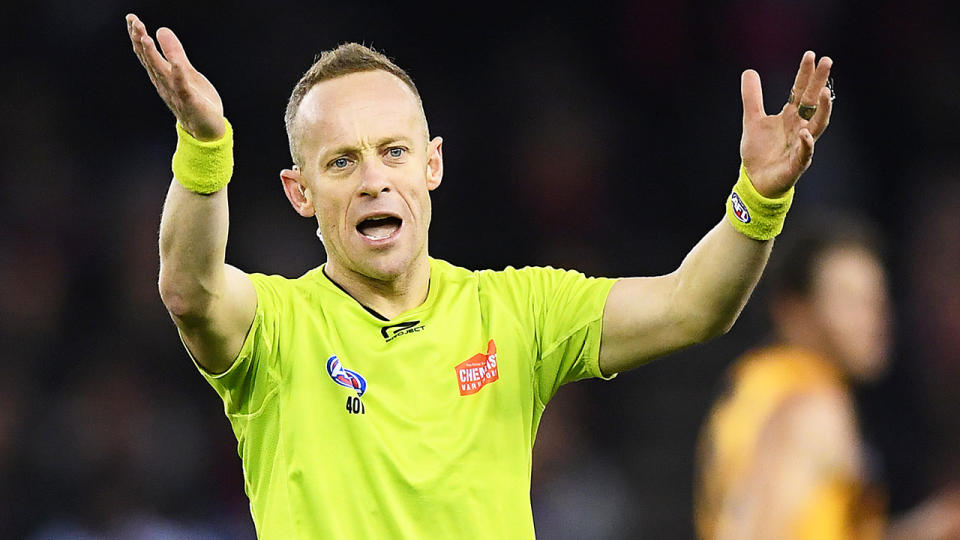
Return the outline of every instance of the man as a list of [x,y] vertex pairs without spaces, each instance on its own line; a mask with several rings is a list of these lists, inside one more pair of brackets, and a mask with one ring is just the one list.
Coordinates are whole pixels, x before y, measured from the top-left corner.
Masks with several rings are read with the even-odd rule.
[[790,101],[778,115],[765,115],[758,74],[748,70],[742,77],[744,120],[741,175],[727,206],[727,217],[713,228],[672,274],[652,278],[598,279],[548,268],[471,272],[428,256],[427,233],[431,217],[430,193],[443,178],[442,138],[430,138],[417,88],[403,71],[379,53],[352,43],[324,53],[293,90],[285,118],[294,166],[279,173],[288,199],[300,216],[316,218],[328,262],[295,280],[244,272],[224,263],[228,218],[225,186],[232,168],[231,130],[215,87],[191,66],[179,41],[169,29],[160,28],[154,41],[134,14],[126,17],[133,48],[158,92],[177,117],[179,141],[160,231],[160,293],[192,358],[221,397],[239,443],[246,488],[258,534],[265,538],[406,538],[533,537],[529,493],[531,449],[543,408],[561,384],[587,377],[607,377],[729,330],[759,277],[792,196],[793,185],[811,162],[815,141],[827,127],[832,105],[827,82],[832,60],[804,54]]
[[960,494],[947,494],[931,501],[887,528],[883,520],[884,494],[871,478],[856,420],[850,383],[876,380],[884,371],[890,342],[890,312],[885,273],[869,230],[860,223],[833,215],[816,221],[777,249],[769,279],[771,286],[771,314],[777,343],[748,352],[730,368],[724,394],[713,408],[701,435],[694,516],[700,539],[754,539],[815,540],[879,538],[925,540],[947,540],[960,536]]

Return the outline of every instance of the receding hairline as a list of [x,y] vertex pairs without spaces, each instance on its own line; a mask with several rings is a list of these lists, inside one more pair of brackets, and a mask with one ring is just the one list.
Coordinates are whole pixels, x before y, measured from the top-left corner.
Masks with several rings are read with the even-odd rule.
[[415,97],[426,128],[426,119],[419,91],[410,76],[383,53],[361,44],[351,42],[342,44],[333,49],[322,52],[316,58],[314,62],[295,85],[287,104],[284,119],[292,156],[297,163],[299,153],[296,142],[300,134],[299,122],[300,108],[304,99],[317,84],[329,80],[334,80],[355,73],[382,71],[391,74],[402,82]]
[[[301,100],[287,130],[291,153],[295,163],[303,167],[301,161],[304,157],[301,153],[301,144],[313,113],[299,110],[306,104],[311,107],[325,102],[310,97],[312,92],[323,83],[335,82],[356,74],[373,73],[380,71],[392,75],[391,73],[376,69],[351,73],[317,82],[307,91]],[[422,101],[408,86],[405,93],[408,99],[412,97],[415,110],[416,121],[419,125],[417,130],[423,138],[424,143],[429,142],[429,129]],[[408,85],[398,85],[397,88],[403,91],[403,87]],[[394,77],[397,81],[403,83],[402,79]],[[418,137],[414,136],[412,140],[416,141]]]

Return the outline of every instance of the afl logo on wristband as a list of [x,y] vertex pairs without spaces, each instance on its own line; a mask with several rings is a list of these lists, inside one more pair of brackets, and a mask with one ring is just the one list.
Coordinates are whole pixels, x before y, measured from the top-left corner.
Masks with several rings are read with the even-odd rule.
[[328,358],[326,365],[327,373],[335,383],[342,386],[356,391],[358,396],[362,396],[366,390],[367,384],[366,380],[357,372],[344,368],[338,357],[334,355]]
[[732,209],[738,220],[744,223],[749,223],[751,220],[749,213],[746,206],[739,197],[736,192],[732,192],[730,197],[731,201]]

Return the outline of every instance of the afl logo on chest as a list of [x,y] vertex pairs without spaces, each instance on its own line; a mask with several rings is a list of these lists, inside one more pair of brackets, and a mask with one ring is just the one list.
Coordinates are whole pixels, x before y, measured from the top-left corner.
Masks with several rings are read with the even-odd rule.
[[356,391],[358,396],[362,396],[365,392],[368,382],[357,372],[344,368],[338,356],[334,355],[328,358],[326,365],[326,369],[328,374],[335,383],[342,386]]
[[746,206],[742,201],[736,192],[732,192],[730,197],[732,209],[738,220],[744,223],[749,223],[751,220],[749,213]]

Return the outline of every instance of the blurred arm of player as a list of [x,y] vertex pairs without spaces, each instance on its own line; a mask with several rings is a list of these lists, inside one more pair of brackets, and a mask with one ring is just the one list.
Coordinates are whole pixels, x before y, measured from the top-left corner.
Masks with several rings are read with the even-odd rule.
[[[207,196],[188,191],[174,179],[171,183],[163,209],[160,231],[160,267],[159,286],[161,297],[191,352],[201,366],[212,373],[224,372],[239,352],[255,313],[258,298],[246,273],[224,263],[228,229],[228,208],[226,188]],[[186,131],[200,141],[220,139],[226,131],[221,99],[212,84],[191,65],[178,38],[168,28],[161,28],[156,32],[163,56],[141,21],[132,13],[126,17],[128,32],[134,51],[161,97]]]
[[[605,375],[634,368],[652,359],[724,333],[731,328],[756,284],[766,264],[773,242],[753,240],[736,231],[724,218],[690,252],[676,271],[664,276],[620,279],[612,288],[605,305],[599,365]],[[832,109],[830,91],[826,86],[833,60],[823,56],[815,66],[815,54],[809,51],[803,55],[792,93],[799,98],[787,103],[777,115],[765,114],[759,75],[751,69],[742,74],[743,129],[740,147],[742,161],[755,188],[763,196],[773,198],[782,196],[794,185],[811,163],[815,142],[827,127]],[[809,121],[799,117],[797,110],[800,102],[819,106]]]
[[[879,521],[869,523],[848,523],[850,504],[865,502],[857,499],[856,486],[862,485],[863,468],[855,420],[850,413],[852,409],[847,396],[838,391],[820,390],[796,396],[787,401],[771,417],[765,426],[752,452],[751,464],[745,475],[732,487],[719,514],[723,516],[716,536],[717,540],[758,540],[770,538],[816,538],[820,540],[836,540],[871,537],[851,528],[857,526],[880,528]],[[878,519],[883,508],[859,510]]]
[[960,537],[960,491],[956,487],[930,499],[883,529],[884,496],[870,490],[866,481],[860,440],[849,397],[838,391],[819,390],[796,396],[789,400],[771,417],[752,451],[751,465],[744,477],[734,485],[719,514],[723,516],[715,540],[760,540],[774,538],[837,540],[880,538],[887,540],[950,540]]

